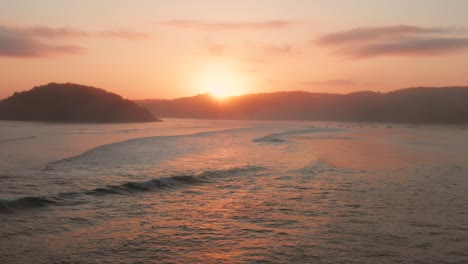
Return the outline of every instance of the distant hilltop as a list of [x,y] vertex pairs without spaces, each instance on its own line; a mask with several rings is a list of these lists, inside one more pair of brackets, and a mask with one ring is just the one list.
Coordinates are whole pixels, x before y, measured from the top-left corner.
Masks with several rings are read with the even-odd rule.
[[146,122],[161,121],[153,116],[148,110],[138,105],[132,101],[125,99],[118,95],[98,88],[70,83],[49,83],[49,84],[35,87],[29,91],[17,92],[12,96],[0,101],[0,120],[46,121],[61,122],[89,122],[98,123],[121,122]]
[[154,114],[161,117],[188,118],[244,119],[273,120],[311,120],[334,121],[379,122],[419,123],[468,124],[468,87],[447,87],[435,88],[420,87],[403,89],[387,93],[382,93],[366,91],[347,94],[310,93],[301,91],[252,94],[232,97],[221,101],[215,99],[208,94],[170,100],[156,99],[140,100],[136,102],[150,110]]

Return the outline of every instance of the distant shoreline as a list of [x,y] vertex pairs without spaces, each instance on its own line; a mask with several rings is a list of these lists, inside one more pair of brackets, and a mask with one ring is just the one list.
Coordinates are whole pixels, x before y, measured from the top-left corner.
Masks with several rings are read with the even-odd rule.
[[238,120],[279,120],[302,121],[349,122],[423,124],[468,124],[468,87],[452,87],[430,88],[419,87],[399,90],[387,93],[380,93],[368,91],[344,94],[310,93],[301,91],[252,94],[231,97],[220,101],[207,94],[175,99],[155,99],[135,100],[135,102],[151,111],[155,115],[164,118],[186,118]]

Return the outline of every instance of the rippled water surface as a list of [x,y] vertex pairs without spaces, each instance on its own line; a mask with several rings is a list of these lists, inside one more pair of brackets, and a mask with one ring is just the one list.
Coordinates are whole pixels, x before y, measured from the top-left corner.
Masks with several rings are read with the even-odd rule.
[[172,119],[162,123],[144,124],[79,124],[71,125],[19,122],[0,122],[0,263],[468,263],[468,126],[424,126],[311,122],[263,122],[184,120]]

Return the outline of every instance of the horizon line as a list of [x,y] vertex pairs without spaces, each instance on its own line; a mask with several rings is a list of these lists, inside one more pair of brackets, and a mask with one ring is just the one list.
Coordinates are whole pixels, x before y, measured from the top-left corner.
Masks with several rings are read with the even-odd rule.
[[[422,88],[431,89],[456,88],[468,88],[468,84],[464,85],[455,85],[433,86],[414,86],[399,88],[382,92],[378,90],[360,90],[349,92],[342,92],[344,93],[336,92],[315,91],[299,90],[277,90],[269,92],[246,93],[235,95],[227,96],[221,100],[223,101],[229,100],[231,98],[253,95],[271,94],[278,93],[290,93],[299,92],[313,94],[321,94],[342,95],[346,95],[367,92],[386,94],[402,90]],[[188,95],[170,98],[159,98],[155,97],[149,98],[136,98],[132,99],[124,96],[111,90],[105,88],[89,85],[70,82],[49,82],[49,83],[40,85],[36,85],[29,89],[19,91],[15,91],[13,94],[0,99],[2,101],[12,96],[16,93],[26,92],[31,90],[37,87],[43,86],[51,84],[71,84],[91,87],[101,89],[111,93],[117,94],[123,98],[133,101],[156,100],[175,100],[185,98],[190,98],[200,96],[209,96],[216,97],[209,92],[202,93],[198,93],[193,95]]]

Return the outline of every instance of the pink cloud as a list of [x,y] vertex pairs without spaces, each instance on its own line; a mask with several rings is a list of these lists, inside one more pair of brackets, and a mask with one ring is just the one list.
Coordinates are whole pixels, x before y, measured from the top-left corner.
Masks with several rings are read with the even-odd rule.
[[263,51],[268,54],[271,55],[287,55],[292,53],[293,52],[293,48],[289,45],[267,45],[263,47]]
[[78,29],[70,28],[54,28],[41,26],[32,27],[14,28],[17,32],[30,37],[49,38],[75,38],[86,37],[90,35],[86,32]]
[[35,31],[34,34],[30,32],[26,33],[22,30],[0,26],[0,56],[9,57],[45,57],[57,55],[72,54],[83,54],[87,49],[77,45],[54,45],[42,42],[42,41],[30,36],[39,33]]
[[407,25],[397,25],[399,26],[379,27],[369,27],[352,29],[344,31],[336,32],[325,35],[313,42],[321,46],[332,48],[337,54],[352,58],[368,58],[382,56],[428,56],[445,55],[466,50],[468,50],[468,36],[465,36],[465,32],[448,28],[436,28],[422,27]]
[[161,24],[172,27],[190,29],[208,31],[234,30],[263,30],[280,29],[290,27],[298,23],[293,21],[279,20],[260,21],[238,22],[210,22],[195,20],[172,20]]
[[387,55],[420,56],[445,55],[465,50],[468,50],[468,38],[423,38],[419,39],[405,39],[392,42],[368,44],[342,51],[345,55],[357,58],[367,58]]
[[123,29],[119,30],[110,30],[102,31],[98,33],[98,36],[106,38],[117,38],[131,40],[138,40],[147,39],[149,36],[147,34],[131,30],[128,30]]
[[364,27],[358,28],[342,31],[327,34],[318,39],[318,43],[322,45],[336,45],[350,43],[355,42],[370,41],[374,41],[377,39],[383,39],[399,37],[419,35],[435,33],[442,33],[446,31],[446,30],[434,28],[427,28],[415,26],[407,25],[396,25],[398,26],[376,27]]
[[59,40],[67,40],[79,38],[92,37],[117,38],[132,40],[137,40],[147,38],[147,34],[129,30],[113,30],[102,31],[95,34],[74,28],[60,27],[56,28],[43,26],[25,27],[13,27],[0,25],[0,56],[9,57],[45,57],[70,54],[74,55],[78,54],[82,54],[86,52],[85,48],[75,44],[50,43]]

